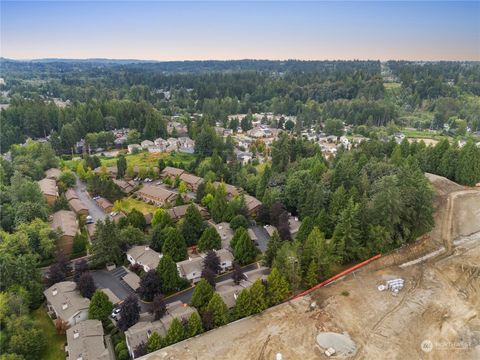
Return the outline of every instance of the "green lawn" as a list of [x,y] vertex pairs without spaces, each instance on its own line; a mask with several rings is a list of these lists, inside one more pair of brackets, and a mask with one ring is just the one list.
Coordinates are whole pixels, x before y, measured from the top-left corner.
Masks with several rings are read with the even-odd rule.
[[[136,154],[126,154],[127,164],[131,164],[134,166],[142,166],[146,167],[158,165],[158,160],[162,158],[166,161],[172,161],[175,163],[181,163],[184,165],[186,165],[195,159],[195,155],[175,152],[176,153],[151,153],[144,151]],[[117,157],[109,157],[99,156],[102,164],[108,167],[111,166],[115,166],[117,161]],[[64,160],[61,165],[63,167],[67,167],[72,170],[75,171],[80,160]]]
[[32,312],[32,317],[36,322],[38,326],[46,336],[46,343],[48,344],[46,348],[39,358],[39,359],[44,360],[65,360],[66,356],[65,357],[64,345],[66,341],[66,336],[57,334],[55,327],[52,321],[49,317],[44,308],[42,307]]
[[[131,164],[135,166],[157,166],[158,160],[163,158],[165,161],[169,160],[177,163],[181,163],[185,165],[195,159],[195,155],[191,154],[179,153],[150,153],[145,151],[135,154],[127,154],[126,156],[127,164]],[[112,158],[100,157],[102,165],[108,166],[112,166],[116,165],[117,158]]]
[[401,87],[401,83],[395,82],[385,82],[383,85],[386,90],[393,90],[400,89]]
[[149,212],[153,214],[158,208],[152,205],[146,203],[142,201],[129,197],[115,201],[113,209],[116,211],[123,211],[129,213],[133,208],[145,214]]

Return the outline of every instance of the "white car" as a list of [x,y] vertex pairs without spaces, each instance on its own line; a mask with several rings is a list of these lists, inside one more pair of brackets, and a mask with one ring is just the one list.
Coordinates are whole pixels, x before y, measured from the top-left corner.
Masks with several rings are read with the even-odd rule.
[[114,308],[111,314],[111,317],[116,320],[118,320],[119,315],[120,311],[120,307],[116,307],[118,308]]
[[86,218],[86,224],[93,224],[94,222],[92,216],[88,215]]

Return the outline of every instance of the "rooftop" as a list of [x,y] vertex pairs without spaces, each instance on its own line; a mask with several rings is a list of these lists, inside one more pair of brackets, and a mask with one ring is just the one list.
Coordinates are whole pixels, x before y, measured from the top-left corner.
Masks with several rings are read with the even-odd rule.
[[108,349],[105,347],[103,335],[104,335],[102,324],[100,320],[85,320],[73,326],[66,331],[68,347],[68,355],[67,360],[76,360],[80,359],[87,360],[110,360],[110,355]]
[[161,175],[162,177],[169,176],[174,176],[174,177],[182,175],[185,171],[182,169],[177,168],[168,166],[162,170]]
[[141,265],[145,265],[152,269],[156,269],[158,265],[161,255],[157,252],[149,247],[145,245],[137,245],[139,246],[134,246],[127,251],[127,255],[130,255],[135,261]]
[[177,196],[178,195],[174,192],[169,190],[163,187],[154,185],[146,185],[141,188],[141,189],[137,191],[138,194],[144,196],[157,199],[163,201],[168,201],[172,198]]
[[65,210],[60,210],[52,214],[50,225],[55,230],[60,229],[63,235],[70,236],[74,236],[78,233],[78,229],[79,229],[75,213],[73,211]]
[[77,313],[82,310],[88,310],[90,300],[81,296],[79,292],[76,291],[76,283],[71,281],[63,281],[65,282],[60,282],[53,285],[43,292],[49,303],[55,311],[58,317],[59,317],[66,321]]
[[48,178],[44,178],[38,182],[41,192],[45,195],[58,196],[58,190],[56,185],[56,181],[53,179]]
[[61,170],[57,168],[51,168],[45,171],[45,176],[46,178],[58,180],[61,174]]

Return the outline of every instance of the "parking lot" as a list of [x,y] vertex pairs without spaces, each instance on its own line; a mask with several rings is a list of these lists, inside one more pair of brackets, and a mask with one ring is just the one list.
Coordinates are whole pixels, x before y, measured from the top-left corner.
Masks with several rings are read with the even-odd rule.
[[[92,271],[91,273],[97,288],[108,288],[121,300],[125,299],[129,295],[136,295],[135,291],[128,286],[121,278],[127,274],[127,270],[122,266],[115,269],[111,271],[103,270]],[[139,305],[141,306],[141,311],[146,312],[150,310],[150,305],[139,301]]]

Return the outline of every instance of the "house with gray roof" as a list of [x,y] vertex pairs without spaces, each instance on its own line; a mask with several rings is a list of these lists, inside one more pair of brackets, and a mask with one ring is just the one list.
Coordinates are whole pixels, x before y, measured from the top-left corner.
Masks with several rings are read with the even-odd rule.
[[44,291],[44,294],[47,300],[47,306],[48,312],[52,319],[57,319],[59,318],[66,322],[69,326],[73,326],[87,319],[88,317],[88,309],[90,304],[90,300],[81,296],[79,292],[76,289],[76,283],[72,281],[63,281],[65,282],[60,282],[53,285]]
[[147,272],[152,269],[155,270],[157,267],[159,262],[163,255],[159,253],[152,249],[148,246],[144,245],[137,245],[139,246],[134,246],[130,248],[127,252],[127,258],[129,262],[133,265],[137,264],[143,267],[144,271]]
[[188,319],[196,310],[195,308],[191,307],[187,304],[185,304],[180,301],[176,301],[167,305],[166,308],[167,308],[166,313],[161,319],[154,321],[139,321],[125,332],[125,337],[128,350],[132,358],[136,357],[134,351],[136,347],[142,343],[147,343],[149,337],[156,331],[160,336],[164,337],[174,319]]
[[66,360],[111,360],[111,355],[104,342],[104,333],[101,321],[97,320],[85,320],[73,326],[66,331],[67,341],[67,345],[65,348],[67,355]]

